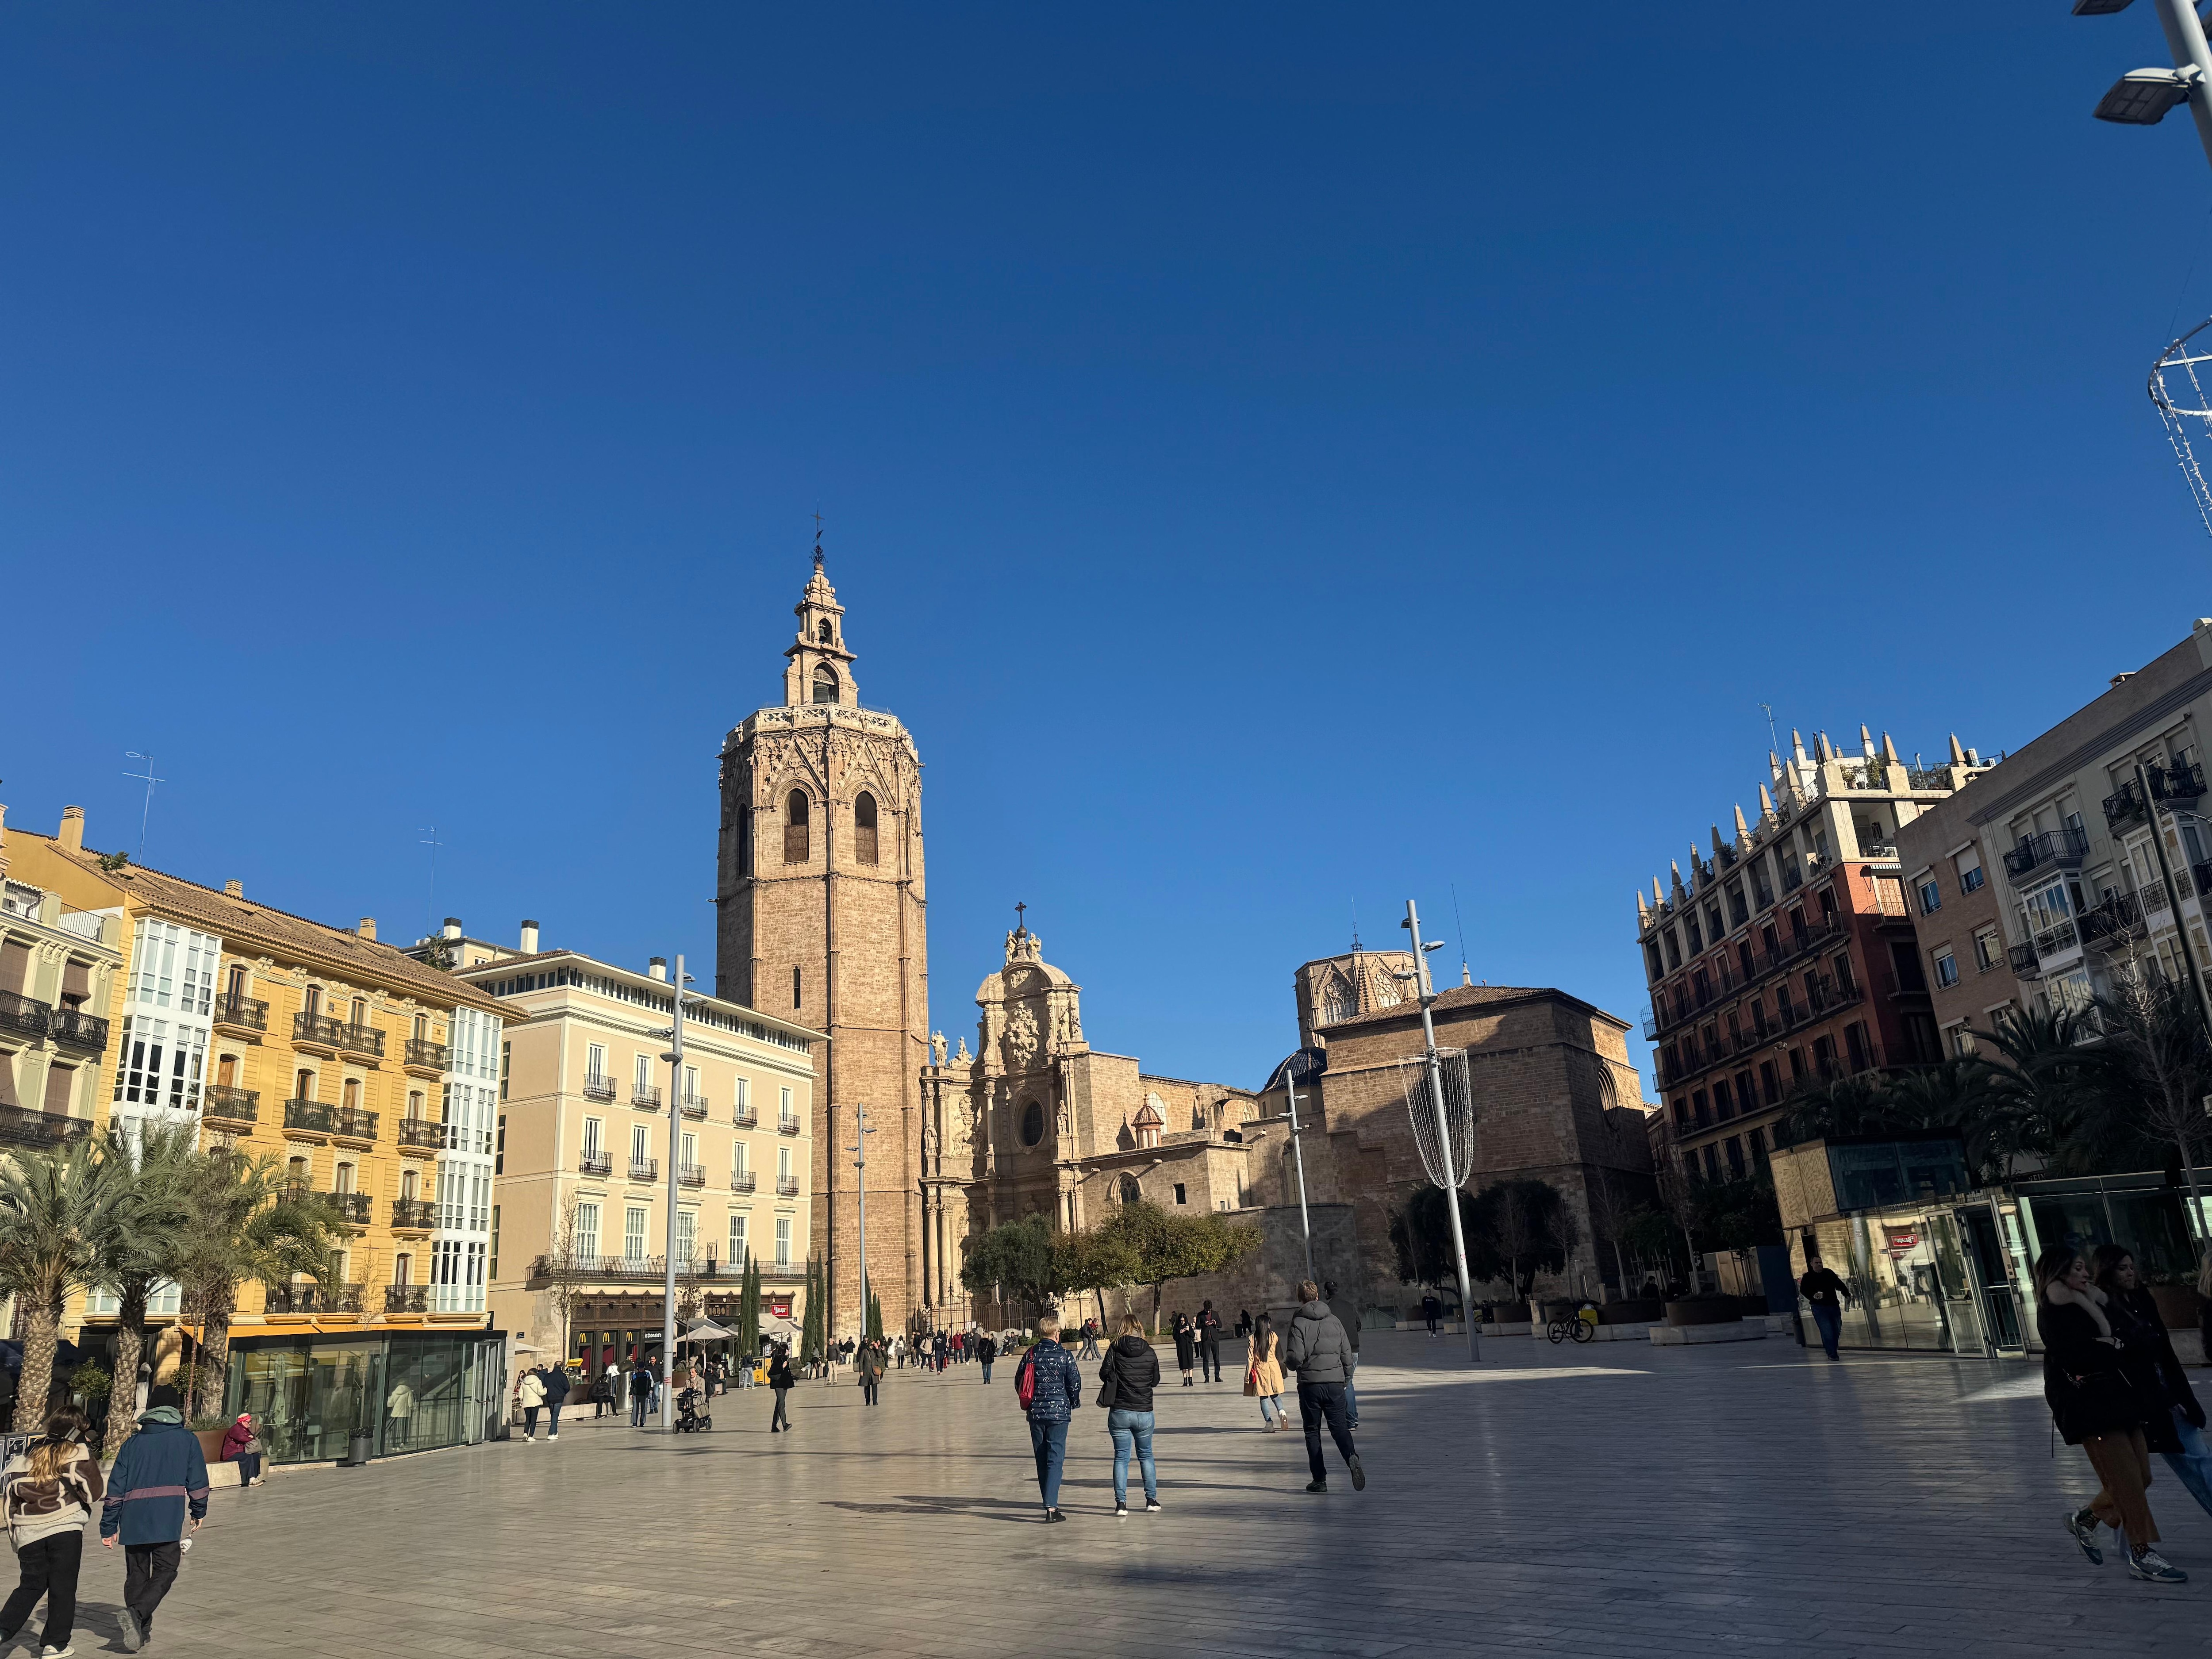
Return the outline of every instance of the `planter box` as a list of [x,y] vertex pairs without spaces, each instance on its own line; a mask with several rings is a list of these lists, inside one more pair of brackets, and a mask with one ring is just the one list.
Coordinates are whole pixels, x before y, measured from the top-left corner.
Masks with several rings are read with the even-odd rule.
[[2192,1286],[2162,1285],[2149,1287],[2159,1314],[2171,1333],[2178,1336],[2184,1330],[2198,1331],[2204,1299]]
[[1666,1326],[1680,1328],[1741,1322],[1741,1318],[1737,1298],[1732,1297],[1689,1298],[1668,1302],[1663,1309]]
[[1485,1322],[1480,1326],[1480,1334],[1484,1335],[1500,1336],[1512,1336],[1529,1334],[1533,1328],[1529,1323],[1507,1323]]
[[[1662,1322],[1654,1321],[1599,1325],[1593,1333],[1593,1341],[1625,1341],[1644,1342],[1650,1340],[1650,1333],[1668,1328]],[[1701,1329],[1723,1328],[1696,1328]]]
[[222,1459],[222,1443],[227,1430],[193,1431],[202,1448],[204,1461],[211,1470]]
[[1665,1317],[1665,1304],[1661,1298],[1636,1298],[1610,1303],[1601,1305],[1599,1310],[1601,1326],[1646,1324],[1662,1322]]
[[1656,1346],[1674,1346],[1765,1340],[1769,1334],[1764,1324],[1736,1321],[1684,1325],[1655,1325],[1650,1328],[1650,1341]]

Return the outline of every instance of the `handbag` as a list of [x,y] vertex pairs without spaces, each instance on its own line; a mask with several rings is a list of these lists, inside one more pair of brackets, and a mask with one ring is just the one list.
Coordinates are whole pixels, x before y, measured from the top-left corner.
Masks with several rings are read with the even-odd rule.
[[1099,1408],[1109,1410],[1113,1409],[1118,1398],[1118,1367],[1115,1354],[1110,1350],[1101,1373],[1102,1383],[1096,1404]]

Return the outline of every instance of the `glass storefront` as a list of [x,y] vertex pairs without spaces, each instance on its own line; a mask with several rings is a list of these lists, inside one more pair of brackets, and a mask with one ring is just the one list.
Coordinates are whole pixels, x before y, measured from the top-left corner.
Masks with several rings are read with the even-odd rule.
[[371,1455],[379,1456],[479,1442],[499,1431],[506,1382],[503,1340],[478,1332],[445,1334],[427,1331],[354,1340],[248,1338],[231,1346],[225,1413],[253,1413],[273,1462],[331,1461],[344,1456],[356,1432],[371,1436]]

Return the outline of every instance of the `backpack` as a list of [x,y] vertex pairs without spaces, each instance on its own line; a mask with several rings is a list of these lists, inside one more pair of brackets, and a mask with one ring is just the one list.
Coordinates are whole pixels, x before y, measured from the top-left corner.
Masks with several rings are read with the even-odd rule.
[[1018,1367],[1015,1383],[1015,1393],[1018,1406],[1025,1412],[1032,1407],[1036,1392],[1036,1349],[1033,1346],[1024,1352]]

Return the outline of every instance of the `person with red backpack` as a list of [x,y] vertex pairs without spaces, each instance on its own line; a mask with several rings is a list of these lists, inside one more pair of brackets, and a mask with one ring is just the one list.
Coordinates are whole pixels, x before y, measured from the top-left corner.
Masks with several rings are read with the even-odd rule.
[[1048,1313],[1038,1319],[1039,1340],[1024,1353],[1016,1374],[1016,1396],[1028,1419],[1046,1522],[1066,1520],[1057,1504],[1072,1411],[1082,1405],[1082,1380],[1077,1363],[1059,1340],[1060,1325],[1057,1316]]

